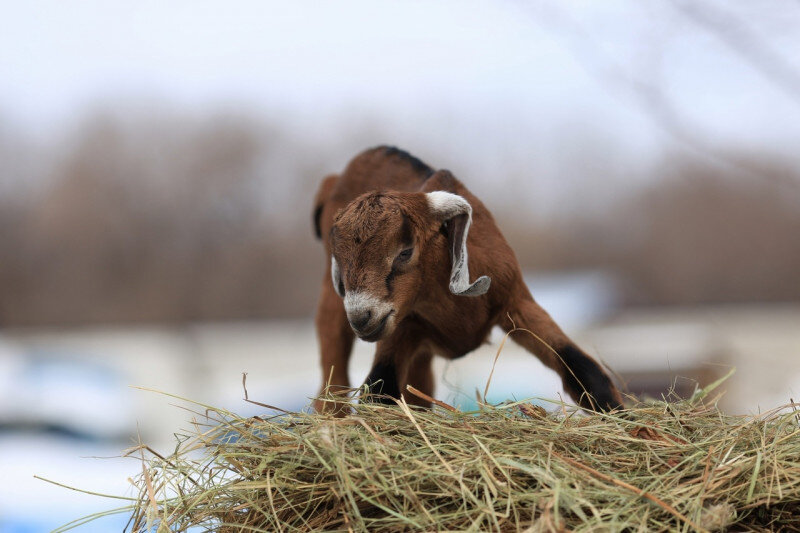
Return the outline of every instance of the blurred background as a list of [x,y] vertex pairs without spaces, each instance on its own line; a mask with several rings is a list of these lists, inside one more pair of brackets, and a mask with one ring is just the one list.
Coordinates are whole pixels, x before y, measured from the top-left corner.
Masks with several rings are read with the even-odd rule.
[[[311,229],[312,197],[320,180],[368,146],[395,144],[435,167],[451,169],[492,210],[520,260],[534,295],[579,343],[614,369],[630,392],[658,398],[672,390],[682,397],[736,369],[719,404],[730,413],[762,413],[800,395],[800,4],[775,1],[528,2],[367,2],[21,2],[5,5],[0,23],[0,453],[6,482],[0,486],[0,532],[43,531],[85,514],[123,505],[34,480],[35,475],[98,492],[132,496],[127,478],[142,470],[136,459],[109,459],[141,439],[166,453],[174,446],[173,433],[189,430],[193,414],[174,406],[179,400],[132,387],[150,388],[250,415],[264,410],[243,402],[241,374],[247,372],[250,398],[288,409],[305,408],[321,382],[312,318],[326,258]],[[488,398],[493,401],[534,396],[558,400],[563,393],[555,376],[509,342],[500,355]],[[491,345],[451,365],[438,360],[438,398],[468,410],[484,387],[501,335]],[[352,360],[351,379],[359,384],[370,367],[372,346],[360,343]],[[121,530],[125,518],[111,517],[81,530]]]

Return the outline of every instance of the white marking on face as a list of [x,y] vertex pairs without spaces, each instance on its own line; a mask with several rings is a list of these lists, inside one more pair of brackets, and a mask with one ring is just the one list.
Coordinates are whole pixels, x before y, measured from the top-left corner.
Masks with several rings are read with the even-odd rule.
[[392,311],[392,305],[384,300],[373,296],[367,293],[358,291],[360,292],[348,292],[344,298],[344,306],[349,319],[356,317],[368,311],[371,313],[371,321],[378,321],[383,318],[386,314]]

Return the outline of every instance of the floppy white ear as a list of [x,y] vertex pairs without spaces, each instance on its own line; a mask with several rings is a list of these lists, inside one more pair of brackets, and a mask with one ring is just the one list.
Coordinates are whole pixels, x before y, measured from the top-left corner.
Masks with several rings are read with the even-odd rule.
[[344,297],[343,284],[338,264],[333,254],[331,257],[331,275],[334,288],[337,293],[340,297]]
[[492,280],[487,276],[481,276],[474,282],[470,284],[469,279],[467,241],[468,233],[472,218],[472,209],[467,200],[458,195],[443,191],[435,191],[426,194],[429,209],[436,219],[447,223],[451,261],[451,273],[449,287],[451,292],[456,295],[469,296],[479,296],[485,294],[488,290]]

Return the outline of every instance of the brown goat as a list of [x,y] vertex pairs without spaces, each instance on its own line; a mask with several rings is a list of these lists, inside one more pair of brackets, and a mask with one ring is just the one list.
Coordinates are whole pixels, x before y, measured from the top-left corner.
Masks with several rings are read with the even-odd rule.
[[[342,174],[325,177],[316,196],[314,215],[316,235],[324,241],[329,266],[322,285],[316,321],[321,353],[323,392],[349,388],[348,363],[355,335],[377,344],[373,367],[365,381],[373,401],[390,401],[401,396],[407,383],[431,396],[434,385],[431,363],[434,353],[452,360],[480,347],[496,324],[508,332],[515,327],[528,330],[512,337],[560,375],[565,389],[584,408],[596,411],[621,407],[621,395],[601,366],[572,342],[544,310],[535,302],[522,278],[518,262],[485,206],[447,170],[434,171],[420,160],[397,148],[382,146],[365,151],[352,160]],[[424,401],[406,394],[408,403],[427,405]],[[321,411],[331,404],[317,400],[314,407]],[[470,272],[482,275],[470,284]]]

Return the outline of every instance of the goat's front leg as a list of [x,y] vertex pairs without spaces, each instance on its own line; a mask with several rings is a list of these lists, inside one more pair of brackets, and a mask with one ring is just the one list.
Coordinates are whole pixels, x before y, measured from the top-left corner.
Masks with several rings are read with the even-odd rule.
[[[392,404],[394,399],[399,399],[403,394],[409,375],[409,369],[416,362],[420,343],[417,335],[402,328],[398,328],[389,338],[378,342],[373,366],[365,382],[368,393],[362,397],[362,401]],[[419,363],[425,363],[421,359]],[[430,359],[428,354],[428,365]]]
[[[432,366],[433,354],[428,348],[420,348],[414,356],[407,373],[406,383],[414,387],[423,393],[429,396],[433,396],[435,385],[435,381]],[[408,392],[405,396],[408,403],[415,406],[430,408],[432,403]]]
[[516,326],[517,331],[512,335],[512,339],[535,355],[547,366],[557,371],[561,378],[564,388],[579,405],[585,409],[594,411],[615,409],[622,406],[622,398],[618,390],[600,364],[582,350],[570,339],[563,332],[547,313],[530,296],[520,300],[510,309],[509,313],[514,324],[509,323],[507,318],[501,321],[501,325],[506,331],[510,331]]
[[[348,322],[342,300],[335,292],[331,285],[329,272],[323,282],[316,318],[316,326],[321,356],[322,384],[319,396],[323,396],[327,393],[346,395],[350,385],[348,374],[348,365],[354,339],[354,333]],[[345,414],[346,400],[341,403],[316,399],[313,406],[317,412],[332,411],[341,415]]]
[[398,364],[394,357],[385,357],[379,358],[376,353],[376,357],[371,370],[365,381],[366,390],[366,394],[362,396],[362,401],[391,404],[394,403],[392,399],[399,399],[401,395]]

